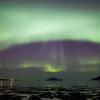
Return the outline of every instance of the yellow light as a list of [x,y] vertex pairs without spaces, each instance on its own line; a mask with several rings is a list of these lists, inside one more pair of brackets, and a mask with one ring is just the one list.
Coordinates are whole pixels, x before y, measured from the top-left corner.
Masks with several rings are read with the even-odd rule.
[[64,69],[62,68],[54,67],[54,66],[50,64],[46,64],[45,67],[44,71],[47,72],[54,72],[52,73],[64,71]]

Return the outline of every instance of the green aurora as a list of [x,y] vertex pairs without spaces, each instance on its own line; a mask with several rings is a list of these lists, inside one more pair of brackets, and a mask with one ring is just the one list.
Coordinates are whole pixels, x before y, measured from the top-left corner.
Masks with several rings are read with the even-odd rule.
[[56,40],[71,40],[88,41],[98,43],[100,43],[100,15],[99,11],[95,10],[89,10],[87,11],[82,9],[74,8],[68,8],[60,7],[62,8],[57,7],[41,6],[27,7],[27,8],[19,6],[12,6],[4,7],[6,6],[1,6],[0,9],[0,50],[5,49],[12,46],[16,45],[29,43],[34,42],[42,42]]

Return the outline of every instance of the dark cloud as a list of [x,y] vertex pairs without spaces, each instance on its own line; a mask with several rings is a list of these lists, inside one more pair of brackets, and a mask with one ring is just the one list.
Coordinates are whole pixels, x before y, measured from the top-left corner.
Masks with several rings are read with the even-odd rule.
[[[3,68],[21,68],[21,64],[27,65],[27,66],[43,68],[44,66],[42,65],[47,64],[48,64],[47,68],[49,66],[51,66],[51,68],[56,67],[58,67],[63,68],[63,67],[67,69],[67,71],[74,71],[78,69],[79,68],[86,69],[85,65],[86,66],[89,66],[88,69],[89,67],[91,70],[91,67],[88,65],[96,66],[96,68],[100,59],[100,45],[95,43],[90,42],[72,41],[53,41],[51,42],[42,42],[26,44],[22,45],[14,46],[10,48],[4,50],[0,52],[0,54],[1,64]],[[37,62],[39,64],[36,66]],[[92,67],[93,70],[94,68]],[[52,65],[49,65],[50,64]]]

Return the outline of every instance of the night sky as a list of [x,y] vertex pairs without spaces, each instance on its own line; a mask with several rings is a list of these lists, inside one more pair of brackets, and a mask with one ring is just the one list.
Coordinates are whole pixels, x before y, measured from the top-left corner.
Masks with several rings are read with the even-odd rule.
[[33,71],[36,68],[44,72],[68,72],[72,71],[76,72],[93,72],[100,71],[100,9],[99,4],[100,6],[100,0],[33,0],[35,1],[29,0],[19,0],[11,1],[11,0],[8,2],[4,1],[0,2],[1,3],[0,8],[0,66],[1,70],[4,69],[27,69],[32,68]]

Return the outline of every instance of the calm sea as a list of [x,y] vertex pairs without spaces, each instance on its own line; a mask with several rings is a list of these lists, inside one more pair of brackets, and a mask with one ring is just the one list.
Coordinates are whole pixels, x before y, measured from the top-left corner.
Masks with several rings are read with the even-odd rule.
[[[52,86],[50,87],[55,86],[65,87],[78,86],[94,86],[92,87],[97,86],[99,86],[100,84],[100,82],[98,81],[91,81],[91,78],[95,77],[99,75],[99,73],[91,73],[93,72],[89,73],[80,73],[72,72],[74,73],[67,72],[69,73],[65,72],[67,73],[51,73],[39,74],[31,76],[27,75],[26,76],[16,77],[21,81],[16,81],[15,84],[17,86],[23,86],[27,87],[25,86],[32,87],[37,87],[42,86],[40,87],[45,87]],[[62,79],[62,81],[46,81],[47,78],[51,78],[49,77],[57,77]]]

